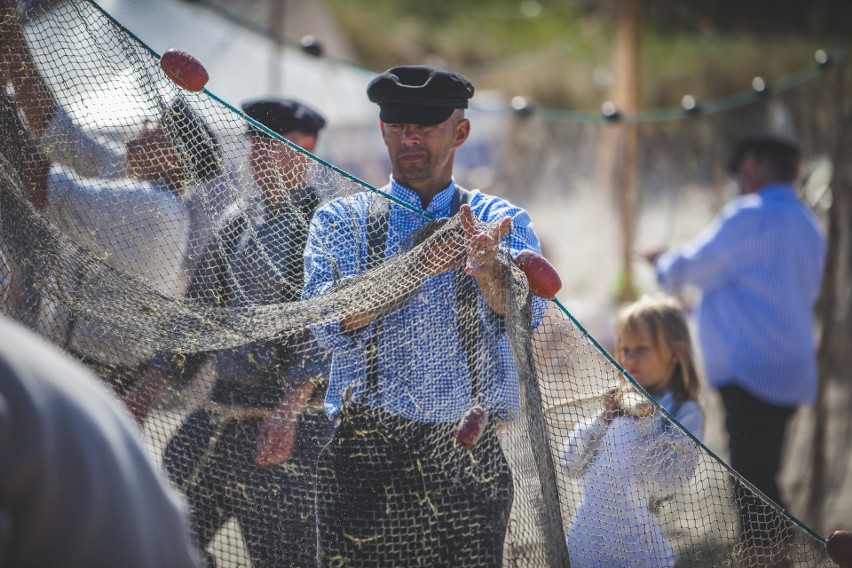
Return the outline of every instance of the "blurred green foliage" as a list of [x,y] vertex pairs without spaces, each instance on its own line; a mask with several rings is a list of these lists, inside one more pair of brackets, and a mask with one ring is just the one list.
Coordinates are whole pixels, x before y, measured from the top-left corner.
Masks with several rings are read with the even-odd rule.
[[793,34],[824,35],[840,38],[852,36],[852,2],[845,0],[693,0],[686,2],[679,0],[654,0],[645,2],[647,18],[650,24],[663,31],[675,31],[685,27],[708,28],[721,32],[736,32],[763,35]]
[[[611,84],[615,20],[624,0],[386,0],[326,0],[364,66],[379,71],[395,65],[427,63],[443,65],[464,72],[481,89],[498,89],[510,95],[524,95],[543,108],[584,110],[597,109],[606,98]],[[756,74],[770,82],[812,64],[816,49],[849,52],[852,45],[852,0],[646,0],[642,2],[641,95],[643,108],[678,106],[684,93],[700,99],[714,98],[749,89]]]

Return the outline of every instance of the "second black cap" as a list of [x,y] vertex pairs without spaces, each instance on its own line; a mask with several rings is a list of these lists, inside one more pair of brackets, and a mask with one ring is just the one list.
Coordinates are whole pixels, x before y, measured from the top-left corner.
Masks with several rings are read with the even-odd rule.
[[[321,114],[304,104],[291,99],[273,98],[263,98],[242,103],[242,109],[246,115],[273,131],[282,136],[293,131],[297,131],[309,134],[317,134],[327,123]],[[258,130],[250,127],[250,132]]]

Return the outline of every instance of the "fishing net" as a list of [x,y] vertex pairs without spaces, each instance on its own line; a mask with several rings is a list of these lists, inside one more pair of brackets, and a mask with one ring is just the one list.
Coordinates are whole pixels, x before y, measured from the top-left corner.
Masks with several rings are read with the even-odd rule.
[[[562,304],[535,297],[511,256],[538,243],[519,208],[491,203],[501,215],[486,214],[481,194],[458,192],[436,216],[385,187],[386,178],[361,181],[384,167],[384,148],[374,149],[375,124],[323,133],[327,162],[289,143],[207,91],[187,92],[165,76],[156,54],[96,4],[84,0],[33,4],[25,11],[4,0],[2,62],[6,84],[0,99],[0,255],[2,312],[28,325],[92,369],[143,418],[145,441],[190,506],[192,529],[211,566],[314,566],[318,554],[323,566],[697,566],[830,565],[822,537],[763,496],[645,394]],[[593,152],[615,125],[556,121],[474,107],[468,115],[482,132],[459,157],[457,180],[472,187],[491,180],[490,192],[520,203],[606,203],[596,214],[618,215],[596,191]],[[726,141],[734,137],[713,120],[643,126],[642,148],[664,142],[675,154],[649,153],[638,214],[669,214],[651,228],[670,236],[685,200],[697,199],[700,219],[722,200],[713,190]],[[493,229],[503,213],[514,217],[514,228],[502,240],[498,298],[490,304],[468,274],[447,266],[466,253],[465,228],[458,209],[468,200],[481,230]],[[586,250],[601,255],[585,275],[566,263],[573,228],[549,229],[545,213],[535,226],[568,284],[564,293],[580,297],[590,271],[611,278],[599,247]],[[591,442],[581,434],[601,413],[603,391],[622,384],[639,400]],[[482,434],[469,445],[459,436],[460,420],[483,410]],[[811,131],[805,143],[817,141],[830,116],[795,116]],[[761,534],[741,531],[739,511],[748,502]],[[753,107],[741,111],[740,130],[755,122]],[[831,148],[814,143],[809,158],[825,157]],[[361,169],[351,174],[333,165],[337,158]],[[691,183],[678,197],[664,189]]]

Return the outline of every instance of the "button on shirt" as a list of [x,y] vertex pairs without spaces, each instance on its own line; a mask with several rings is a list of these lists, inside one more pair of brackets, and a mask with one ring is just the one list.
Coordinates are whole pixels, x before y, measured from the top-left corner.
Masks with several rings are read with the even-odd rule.
[[[473,405],[470,373],[455,321],[455,283],[453,270],[437,276],[426,278],[415,296],[401,308],[380,318],[381,332],[378,339],[378,393],[365,394],[367,360],[364,349],[376,329],[376,321],[355,332],[340,333],[338,320],[315,326],[313,330],[319,342],[334,352],[326,401],[326,413],[333,418],[340,412],[344,394],[372,406],[380,405],[393,414],[424,423],[452,422],[458,419]],[[326,293],[335,285],[366,270],[368,258],[367,220],[374,194],[365,192],[335,200],[318,210],[314,217],[305,254],[306,284],[303,298],[308,299]],[[502,320],[487,307],[480,295],[479,302],[478,386],[481,405],[504,419],[512,419],[519,409],[518,380]],[[504,200],[473,191],[469,203],[475,216],[482,221],[493,222],[508,216],[513,220],[513,227],[506,241],[513,256],[523,249],[541,251],[528,213]],[[388,216],[385,259],[401,252],[407,244],[408,236],[427,223],[427,219],[391,201]],[[437,217],[448,217],[456,185],[452,182],[433,198],[426,211]],[[389,196],[418,208],[421,200],[416,193],[391,179]],[[544,310],[544,300],[533,297],[534,322]]]
[[817,388],[813,309],[820,287],[825,255],[825,241],[815,217],[797,198],[794,188],[788,184],[773,184],[756,193],[741,196],[728,204],[710,226],[694,240],[681,248],[664,253],[657,261],[657,280],[664,289],[674,291],[691,284],[702,290],[697,318],[707,380],[712,387],[736,384],[769,403],[783,406],[813,403]]

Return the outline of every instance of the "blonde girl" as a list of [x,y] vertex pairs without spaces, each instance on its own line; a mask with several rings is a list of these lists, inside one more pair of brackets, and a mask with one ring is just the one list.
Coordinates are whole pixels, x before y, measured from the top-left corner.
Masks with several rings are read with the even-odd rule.
[[621,309],[616,328],[618,362],[655,401],[648,401],[632,384],[611,387],[604,392],[602,408],[597,415],[578,424],[563,444],[559,462],[565,474],[580,479],[582,497],[566,539],[572,567],[666,567],[675,565],[675,554],[661,529],[655,510],[691,478],[701,453],[694,440],[659,410],[658,405],[698,439],[703,435],[704,415],[697,401],[700,384],[688,326],[681,308],[673,298],[658,296],[644,298]]

